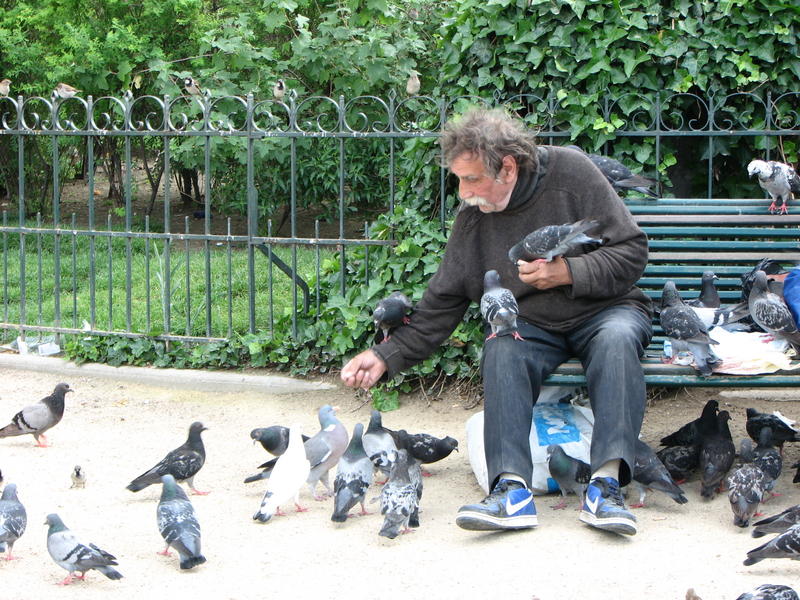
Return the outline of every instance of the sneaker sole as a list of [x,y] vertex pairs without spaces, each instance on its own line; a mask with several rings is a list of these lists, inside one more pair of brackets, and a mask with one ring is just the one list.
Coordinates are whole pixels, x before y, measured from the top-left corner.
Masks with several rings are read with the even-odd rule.
[[465,511],[459,512],[456,518],[456,524],[462,529],[474,531],[486,531],[505,530],[526,529],[538,526],[538,520],[537,515],[521,515],[513,517],[495,517],[482,513]]
[[622,535],[635,535],[637,531],[636,523],[626,519],[616,519],[612,517],[603,519],[599,519],[593,514],[586,511],[581,511],[579,518],[580,521],[588,525],[602,530],[611,532]]

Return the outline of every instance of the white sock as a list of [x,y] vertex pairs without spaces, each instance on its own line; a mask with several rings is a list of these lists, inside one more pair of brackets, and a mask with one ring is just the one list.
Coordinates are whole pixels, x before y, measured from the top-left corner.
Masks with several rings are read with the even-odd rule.
[[525,480],[521,476],[511,473],[501,473],[498,478],[498,482],[503,479],[515,481],[521,483],[527,490],[527,484]]
[[619,479],[619,468],[621,463],[621,459],[614,459],[606,462],[598,469],[592,473],[591,480],[600,477],[610,477],[618,481]]

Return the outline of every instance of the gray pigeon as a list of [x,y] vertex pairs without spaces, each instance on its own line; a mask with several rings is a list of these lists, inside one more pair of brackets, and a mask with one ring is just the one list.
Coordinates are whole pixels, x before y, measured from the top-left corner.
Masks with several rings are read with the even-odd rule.
[[561,446],[553,444],[547,447],[548,467],[551,476],[558,484],[561,495],[561,501],[551,507],[556,510],[565,508],[567,504],[566,497],[569,492],[576,494],[582,506],[585,492],[591,478],[591,466],[585,462],[567,455]]
[[[82,543],[71,530],[67,529],[60,517],[56,514],[48,514],[45,524],[49,526],[47,538],[47,546],[49,554],[56,563],[70,573],[59,585],[69,585],[74,577],[83,580],[87,571],[96,569],[110,579],[117,580],[124,577],[112,567],[118,565],[116,557],[92,544]],[[74,576],[75,571],[81,575]]]
[[696,419],[687,423],[674,432],[660,439],[660,444],[664,446],[694,446],[698,444],[700,440],[701,423],[705,420],[710,421],[711,417],[716,415],[718,411],[719,405],[718,400],[712,399],[706,402],[700,416]]
[[381,492],[381,514],[385,516],[379,535],[393,539],[399,534],[408,532],[411,517],[418,511],[419,501],[418,490],[411,477],[409,470],[409,457],[407,451],[401,449],[389,457],[392,465],[389,477]]
[[25,531],[27,523],[27,514],[24,507],[17,497],[16,484],[10,483],[6,485],[0,498],[0,553],[7,552],[6,560],[10,561],[17,557],[12,556],[13,547],[16,541],[22,536]]
[[566,254],[582,245],[599,245],[603,243],[603,239],[587,237],[586,232],[596,228],[599,223],[594,220],[581,220],[571,224],[544,226],[528,234],[508,251],[508,257],[515,266],[519,260],[526,262],[542,259],[549,262],[557,256]]
[[772,431],[772,442],[782,450],[784,442],[800,442],[800,432],[792,426],[791,422],[779,414],[762,413],[753,408],[746,408],[746,430],[751,439],[758,442],[760,438],[760,432],[765,427],[770,427]]
[[74,488],[84,488],[86,484],[86,474],[84,469],[79,465],[75,465],[71,474],[72,485],[69,487]]
[[790,343],[796,350],[800,350],[800,332],[788,307],[782,298],[769,290],[767,276],[763,271],[758,271],[755,275],[752,288],[748,298],[748,305],[753,321],[774,337],[779,339],[783,339]]
[[566,147],[584,153],[598,169],[617,192],[627,190],[634,190],[653,198],[659,197],[649,189],[657,183],[652,179],[633,173],[629,168],[619,161],[609,157],[591,153],[587,153],[582,149],[575,145],[570,145]]
[[679,352],[689,350],[692,354],[696,365],[702,376],[710,376],[712,372],[711,365],[718,363],[720,360],[711,349],[711,344],[719,344],[710,337],[704,325],[694,311],[683,303],[673,281],[669,280],[664,285],[662,296],[662,308],[660,312],[660,321],[665,334],[671,342],[673,359]]
[[631,503],[630,508],[643,508],[647,489],[657,490],[666,494],[679,504],[686,504],[688,500],[681,489],[675,482],[664,465],[650,446],[637,438],[635,448],[635,459],[632,480],[640,485],[639,501],[635,504]]
[[782,458],[780,453],[773,444],[772,435],[772,429],[769,427],[762,427],[760,434],[760,438],[756,447],[753,451],[753,462],[766,476],[766,491],[771,492],[782,471]]
[[701,475],[701,496],[706,499],[711,499],[719,490],[725,476],[732,465],[735,458],[735,447],[732,440],[728,424],[730,417],[729,411],[720,411],[716,416],[708,415],[707,421],[701,422],[700,461],[699,467]]
[[267,484],[267,489],[261,503],[258,511],[254,514],[253,519],[264,523],[270,520],[273,515],[281,516],[280,505],[293,498],[297,512],[304,512],[308,510],[299,505],[299,493],[302,486],[308,479],[311,468],[301,438],[302,434],[299,424],[291,426],[289,444],[285,453],[277,458]]
[[361,505],[360,515],[367,515],[364,502],[367,489],[372,484],[374,468],[371,461],[364,451],[362,439],[364,429],[363,424],[357,423],[354,428],[350,443],[338,463],[336,476],[334,480],[334,508],[331,520],[335,522],[343,522],[347,519],[349,511],[357,504]]
[[708,270],[703,272],[701,279],[701,294],[696,298],[685,302],[688,306],[697,307],[718,309],[721,305],[721,300],[713,280],[719,279],[713,271]]
[[659,460],[663,463],[669,474],[677,484],[683,483],[692,475],[699,465],[699,445],[693,445],[691,446],[668,446],[660,449],[656,454]]
[[748,592],[740,595],[736,600],[800,600],[798,594],[791,588],[787,586],[778,584],[761,584],[751,592]]
[[480,306],[481,313],[486,322],[490,325],[491,333],[486,340],[510,333],[514,338],[519,340],[523,339],[517,331],[516,321],[519,311],[518,304],[511,291],[501,286],[500,277],[496,270],[490,270],[485,273],[484,280],[484,292],[481,299]]
[[[411,457],[420,463],[425,464],[429,464],[436,462],[445,458],[451,454],[453,450],[458,451],[458,441],[450,436],[439,438],[425,433],[409,434],[406,430],[402,429],[395,432],[389,430],[395,442],[398,449],[406,449]],[[422,470],[422,475],[430,475],[424,470]]]
[[133,480],[126,488],[133,492],[137,492],[150,485],[161,482],[161,477],[166,474],[170,474],[178,481],[186,481],[192,492],[199,495],[205,495],[209,493],[197,490],[193,484],[194,477],[203,466],[205,459],[205,451],[201,435],[207,428],[200,422],[193,422],[190,427],[188,437],[185,443],[167,454],[162,460],[153,467]]
[[25,407],[14,416],[11,423],[0,430],[0,438],[31,434],[35,437],[37,447],[48,447],[44,433],[59,423],[63,416],[65,397],[66,393],[73,391],[67,383],[58,383],[51,394],[35,404]]
[[800,523],[800,504],[788,508],[780,513],[763,519],[753,524],[752,536],[755,538],[761,537],[770,533],[782,533],[791,527]]
[[373,409],[367,429],[362,437],[362,441],[365,452],[372,462],[375,468],[381,471],[384,475],[388,476],[391,466],[390,462],[387,458],[391,452],[396,452],[397,448],[391,430],[384,428],[382,424],[382,419],[380,411]]
[[764,495],[768,481],[767,477],[762,470],[753,464],[747,463],[735,470],[727,479],[729,501],[732,509],[734,525],[743,528],[749,526],[751,519],[755,514]]
[[747,553],[747,558],[743,563],[745,566],[749,566],[768,558],[786,558],[796,560],[800,560],[800,524],[796,524],[791,527],[765,544],[752,550]]
[[166,543],[166,548],[160,554],[170,556],[170,547],[176,550],[180,558],[180,568],[186,570],[206,562],[206,558],[201,553],[201,537],[200,526],[193,507],[185,492],[176,482],[171,474],[162,475],[162,491],[160,500],[157,507],[157,522],[160,533]]
[[[748,176],[757,175],[760,187],[770,195],[772,202],[768,210],[771,214],[778,210],[782,214],[788,214],[788,202],[794,198],[794,194],[800,194],[800,180],[794,168],[789,165],[775,161],[752,160],[748,165]],[[776,205],[780,200],[781,206]]]
[[[282,455],[285,451],[288,444],[289,434],[289,428],[279,425],[276,425],[264,428],[256,428],[251,431],[250,436],[255,442],[259,442],[265,450],[276,457]],[[307,441],[309,438],[303,435],[303,442]]]
[[800,461],[792,465],[792,469],[793,468],[797,469],[797,471],[793,478],[793,483],[800,483]]
[[387,341],[390,337],[390,332],[401,325],[410,323],[410,319],[408,315],[412,308],[412,303],[406,295],[398,291],[391,293],[388,297],[379,301],[374,310],[372,317],[378,333],[375,342],[380,343]]

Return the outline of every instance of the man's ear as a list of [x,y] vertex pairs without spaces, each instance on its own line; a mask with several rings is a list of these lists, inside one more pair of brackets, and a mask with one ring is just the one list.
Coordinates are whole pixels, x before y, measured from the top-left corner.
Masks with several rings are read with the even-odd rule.
[[515,179],[518,173],[516,159],[508,154],[502,158],[502,164],[498,178],[505,182],[511,179]]

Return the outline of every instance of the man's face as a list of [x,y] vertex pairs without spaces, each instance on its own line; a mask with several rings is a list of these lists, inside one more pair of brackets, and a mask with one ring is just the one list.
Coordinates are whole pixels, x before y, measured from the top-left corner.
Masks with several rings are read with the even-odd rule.
[[505,167],[501,169],[501,173],[495,178],[487,174],[484,164],[479,155],[471,153],[463,153],[453,160],[450,166],[450,171],[459,179],[459,197],[469,205],[477,205],[482,213],[502,212],[507,206],[516,181],[516,172],[510,175]]

